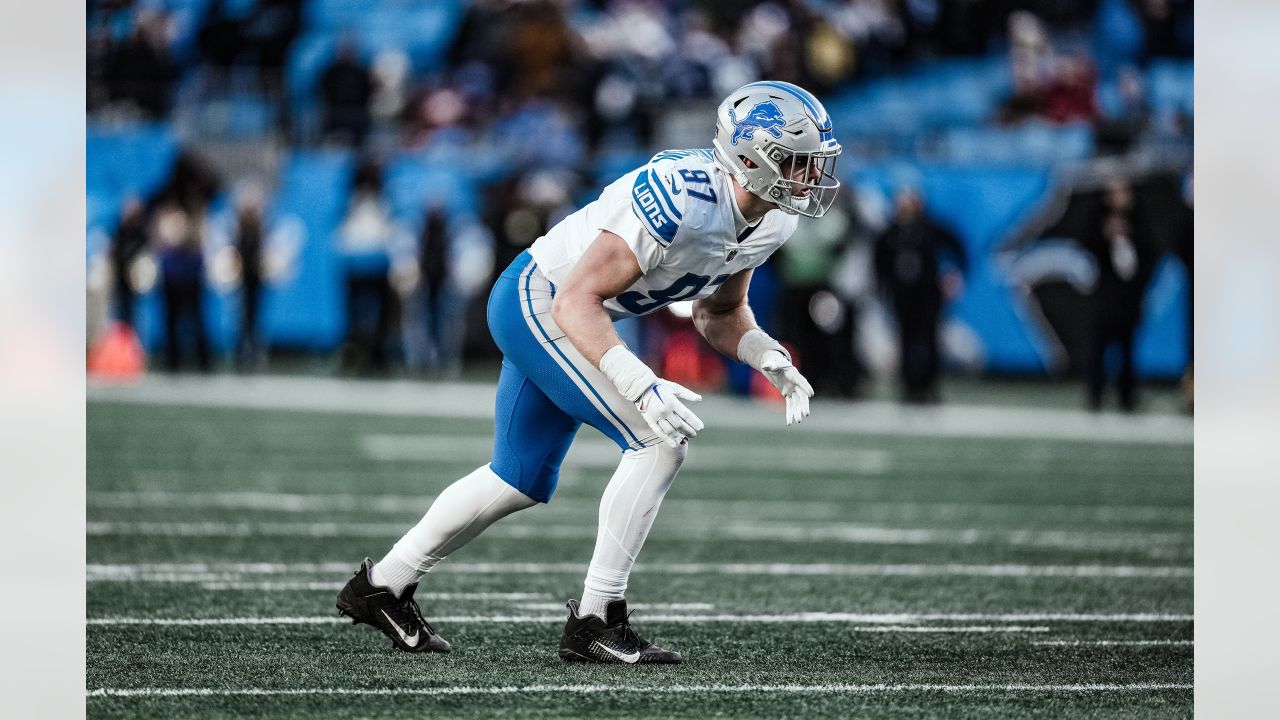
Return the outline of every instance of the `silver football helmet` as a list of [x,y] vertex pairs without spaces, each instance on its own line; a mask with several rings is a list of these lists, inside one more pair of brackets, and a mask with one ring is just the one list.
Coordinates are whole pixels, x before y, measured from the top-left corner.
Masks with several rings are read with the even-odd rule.
[[793,84],[775,81],[762,81],[745,85],[732,93],[719,105],[713,146],[717,163],[748,191],[775,204],[784,212],[818,218],[831,207],[840,185],[834,174],[835,162],[843,149],[833,136],[831,119],[822,105],[811,93]]

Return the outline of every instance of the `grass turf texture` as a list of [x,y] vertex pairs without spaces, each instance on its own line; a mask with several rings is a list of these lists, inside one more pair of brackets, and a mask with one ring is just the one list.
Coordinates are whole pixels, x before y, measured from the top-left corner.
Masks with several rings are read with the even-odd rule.
[[[1000,620],[1009,613],[1190,615],[1192,607],[1191,446],[788,432],[785,440],[825,458],[843,450],[863,460],[786,472],[778,462],[732,462],[732,455],[777,443],[774,432],[717,430],[710,419],[665,503],[628,591],[642,632],[685,653],[687,664],[676,668],[569,667],[555,658],[563,600],[579,593],[607,469],[571,451],[555,502],[503,521],[428,577],[421,590],[428,617],[505,616],[505,622],[459,621],[440,625],[457,650],[448,656],[394,653],[383,636],[341,624],[181,626],[92,624],[88,631],[88,688],[443,690],[440,695],[89,696],[89,717],[205,717],[610,716],[1181,717],[1192,714],[1190,689],[1086,690],[1072,685],[1142,686],[1191,684],[1193,647],[1186,645],[1046,645],[1044,641],[1190,641],[1193,624],[1184,618],[1137,621]],[[302,567],[300,563],[356,563],[366,554],[377,558],[424,509],[432,495],[485,460],[480,456],[379,459],[362,440],[369,436],[446,437],[469,449],[488,439],[490,421],[134,405],[95,401],[88,407],[89,618],[331,618],[333,596],[348,573]],[[1023,566],[1173,568],[1165,577],[1065,577],[879,574],[782,576],[663,571],[686,563]],[[998,619],[937,619],[903,623],[932,629],[987,628],[962,632],[904,632],[882,623],[645,620],[654,617],[816,612],[978,614]],[[467,564],[484,563],[558,563],[545,572],[464,571]],[[196,572],[142,572],[158,563],[211,565]],[[236,563],[289,563],[285,573],[247,572]],[[698,452],[727,451],[730,462],[699,463]],[[699,603],[697,610],[642,608],[645,603]],[[143,574],[112,576],[106,565],[121,565]],[[284,494],[306,500],[293,507],[273,501]],[[459,594],[522,593],[518,600]],[[368,510],[352,510],[368,494],[378,497]],[[944,689],[897,689],[903,685],[948,686]],[[867,526],[903,533],[862,533]],[[494,691],[533,685],[539,691]]]

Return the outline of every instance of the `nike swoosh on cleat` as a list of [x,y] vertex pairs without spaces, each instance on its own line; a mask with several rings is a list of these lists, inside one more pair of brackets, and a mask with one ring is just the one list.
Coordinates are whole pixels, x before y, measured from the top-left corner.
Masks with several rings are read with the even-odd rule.
[[632,664],[637,663],[640,658],[640,652],[626,653],[622,653],[609,647],[595,640],[595,645],[625,663]]
[[412,648],[418,644],[419,638],[419,633],[417,630],[412,636],[408,635],[389,617],[385,611],[380,611],[386,619],[395,630],[405,644]]

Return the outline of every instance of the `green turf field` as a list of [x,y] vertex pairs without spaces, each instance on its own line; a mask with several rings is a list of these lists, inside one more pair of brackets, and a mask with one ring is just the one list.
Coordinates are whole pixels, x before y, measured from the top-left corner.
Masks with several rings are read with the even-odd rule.
[[[146,397],[135,389],[91,394],[88,409],[88,713],[90,717],[602,717],[1189,717],[1192,712],[1192,451],[1186,419],[1093,417],[1062,409],[908,411],[877,405],[815,404],[813,422],[783,432],[780,410],[715,399],[705,405],[706,432],[696,440],[632,576],[629,597],[640,632],[686,655],[677,668],[565,665],[555,655],[567,598],[577,596],[594,537],[597,500],[614,462],[613,451],[586,428],[570,455],[554,502],[505,519],[426,578],[418,594],[427,615],[456,649],[451,655],[401,655],[376,631],[338,622],[333,597],[363,556],[378,557],[424,511],[434,493],[488,459],[487,399],[468,401],[458,388],[437,390],[453,400],[433,405],[431,385],[400,392],[366,385],[286,385],[276,394],[194,379]],[[1035,429],[1069,422],[1068,441]]]

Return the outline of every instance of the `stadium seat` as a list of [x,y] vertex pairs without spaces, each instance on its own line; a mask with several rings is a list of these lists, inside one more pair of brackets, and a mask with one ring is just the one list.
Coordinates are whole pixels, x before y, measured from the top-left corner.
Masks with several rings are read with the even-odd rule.
[[120,203],[128,196],[147,197],[157,191],[167,178],[178,151],[178,144],[171,127],[163,123],[146,123],[115,127],[90,122],[86,134],[86,157],[91,159],[86,165],[86,193],[89,200],[88,222],[90,227],[97,226],[107,233],[113,230]]
[[271,286],[264,304],[263,333],[268,342],[303,348],[332,349],[341,339],[342,301],[336,256],[331,240],[345,213],[355,164],[354,155],[347,151],[295,151],[285,161],[271,222],[275,224],[296,219],[304,235],[296,272],[280,285]]

